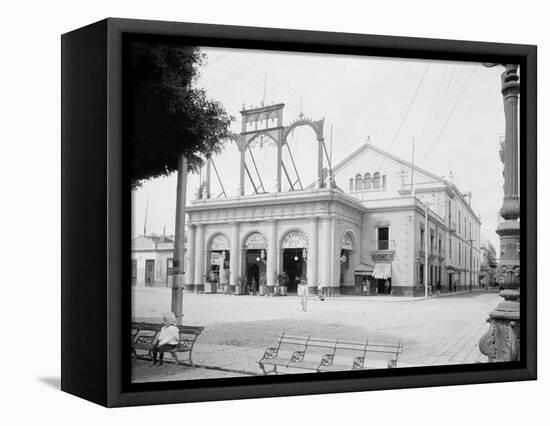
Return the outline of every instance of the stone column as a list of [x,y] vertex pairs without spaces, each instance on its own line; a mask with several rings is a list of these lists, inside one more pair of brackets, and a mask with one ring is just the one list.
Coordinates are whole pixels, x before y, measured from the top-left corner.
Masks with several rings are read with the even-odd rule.
[[330,280],[329,295],[339,295],[339,285],[340,263],[340,246],[339,242],[336,237],[336,220],[335,216],[331,216],[330,225],[330,263],[331,261]]
[[277,257],[277,221],[273,219],[268,222],[268,244],[266,266],[266,281],[267,286],[271,287],[276,285],[277,265],[278,258]]
[[239,223],[235,221],[232,225],[231,250],[230,257],[230,286],[234,286],[238,283],[238,279],[240,274],[240,258],[239,235]]
[[[518,141],[518,97],[520,89],[519,77],[517,73],[518,66],[507,64],[502,75],[502,92],[504,104],[505,124],[505,140],[501,147],[501,160],[504,165],[504,200],[500,213],[504,220],[497,228],[496,232],[500,237],[500,258],[498,268],[499,282],[505,288],[500,294],[504,299],[489,316],[488,320],[490,327],[486,334],[481,337],[479,344],[480,351],[487,356],[489,362],[508,361],[515,361],[520,359],[519,353],[520,337],[520,310],[519,305],[520,293],[519,289],[520,281],[519,247],[520,227],[518,220],[520,213],[519,184]],[[493,63],[486,66],[494,66]]]
[[318,232],[318,227],[319,217],[313,217],[310,222],[310,242],[308,250],[307,261],[308,264],[307,269],[307,276],[309,293],[312,294],[316,293],[317,286],[319,281],[318,278]]
[[196,226],[195,245],[195,259],[196,257],[194,276],[194,288],[196,289],[204,285],[205,265],[205,259],[206,255],[205,250],[205,228],[203,224],[199,224]]
[[326,291],[328,295],[328,288],[331,283],[330,275],[331,271],[331,246],[330,248],[331,240],[331,217],[326,217],[321,220],[320,238],[321,242],[320,251],[320,260],[321,264],[320,271],[320,275],[319,279],[323,287],[327,289]]
[[185,274],[186,282],[185,281],[186,286],[185,287],[186,291],[192,291],[195,277],[194,275],[195,271],[195,264],[196,260],[195,255],[195,230],[196,226],[193,224],[188,224],[188,232],[187,245],[188,249],[186,270]]

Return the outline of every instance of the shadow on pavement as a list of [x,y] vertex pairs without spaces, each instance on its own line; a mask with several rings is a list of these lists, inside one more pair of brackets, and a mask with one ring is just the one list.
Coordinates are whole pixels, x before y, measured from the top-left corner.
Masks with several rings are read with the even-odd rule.
[[38,380],[43,383],[58,390],[60,390],[61,386],[61,378],[59,377],[39,377]]

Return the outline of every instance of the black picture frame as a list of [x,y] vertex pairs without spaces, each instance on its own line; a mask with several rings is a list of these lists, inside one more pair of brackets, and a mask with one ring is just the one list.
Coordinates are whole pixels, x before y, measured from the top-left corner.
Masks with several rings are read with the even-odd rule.
[[[337,33],[109,18],[63,35],[62,40],[62,371],[61,390],[108,407],[343,392],[527,380],[536,380],[537,322],[537,195],[536,169],[537,165],[537,46],[525,45]],[[123,139],[125,75],[123,49],[125,43],[136,38],[152,40],[186,40],[195,45],[410,58],[521,64],[520,116],[521,266],[521,362],[440,366],[337,373],[213,379],[178,382],[131,384],[129,380],[130,270],[130,192]]]

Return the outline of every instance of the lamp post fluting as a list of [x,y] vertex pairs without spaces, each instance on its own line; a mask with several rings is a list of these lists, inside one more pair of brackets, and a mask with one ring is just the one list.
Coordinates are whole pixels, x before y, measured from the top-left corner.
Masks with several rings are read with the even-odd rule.
[[[520,215],[519,172],[518,108],[520,86],[518,71],[518,65],[510,64],[504,64],[505,69],[501,76],[505,119],[505,138],[501,145],[500,157],[504,167],[504,198],[500,213],[504,221],[498,225],[496,232],[500,238],[500,259],[498,265],[498,279],[502,290],[500,294],[504,299],[489,315],[488,321],[490,325],[488,332],[480,338],[479,347],[481,352],[488,357],[489,362],[519,360],[519,348],[520,336],[519,332],[520,316],[519,302],[520,268],[519,250],[520,234],[520,225],[518,220]],[[498,64],[483,64],[488,67],[492,67]]]

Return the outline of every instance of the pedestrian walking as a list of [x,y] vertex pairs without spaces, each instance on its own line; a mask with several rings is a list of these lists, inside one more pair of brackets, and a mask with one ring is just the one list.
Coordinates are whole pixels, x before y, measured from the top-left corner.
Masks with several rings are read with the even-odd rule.
[[441,290],[441,283],[442,282],[438,281],[437,280],[436,287],[437,296],[440,296]]
[[302,309],[302,311],[306,312],[307,310],[308,290],[306,281],[302,279],[299,284],[298,287],[298,294],[300,297],[300,301]]
[[171,312],[163,314],[162,321],[164,325],[163,325],[159,333],[157,340],[154,345],[152,351],[152,362],[151,366],[157,364],[157,354],[159,354],[159,359],[158,364],[159,366],[163,364],[164,353],[176,347],[179,342],[179,330],[176,325],[176,316]]
[[317,294],[320,301],[324,301],[324,288],[320,282],[318,282],[318,287]]

